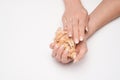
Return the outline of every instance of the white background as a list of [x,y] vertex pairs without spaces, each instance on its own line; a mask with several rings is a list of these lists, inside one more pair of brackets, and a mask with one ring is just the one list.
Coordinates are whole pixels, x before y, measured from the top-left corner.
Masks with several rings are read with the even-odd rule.
[[[52,40],[57,27],[62,26],[61,22],[61,18],[64,11],[64,5],[62,0],[0,0],[0,80],[120,80],[120,26],[120,19],[118,19],[105,26],[105,27],[100,30],[93,36],[88,40],[88,48],[89,50],[84,58],[80,62],[76,64],[72,64],[64,65],[59,63],[54,59],[51,56],[51,51],[49,48],[49,44]],[[82,0],[82,2],[90,14],[95,8],[101,1],[102,0]]]

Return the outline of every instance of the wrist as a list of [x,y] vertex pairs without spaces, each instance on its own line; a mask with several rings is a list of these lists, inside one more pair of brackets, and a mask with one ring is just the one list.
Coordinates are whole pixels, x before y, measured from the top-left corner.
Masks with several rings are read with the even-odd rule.
[[86,33],[86,40],[88,40],[98,29],[98,28],[95,22],[93,22],[95,21],[90,19],[88,23],[88,27],[89,31]]
[[78,7],[82,8],[83,7],[80,1],[81,0],[64,0],[65,8],[65,9],[69,9],[70,8],[71,9],[73,7]]

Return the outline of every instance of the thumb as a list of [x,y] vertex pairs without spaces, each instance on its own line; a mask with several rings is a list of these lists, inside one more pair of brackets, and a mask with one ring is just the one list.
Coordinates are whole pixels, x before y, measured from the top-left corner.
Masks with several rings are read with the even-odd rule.
[[74,60],[73,63],[75,63],[79,61],[80,61],[80,60],[84,55],[87,51],[87,47],[86,43],[83,42],[79,48],[80,48],[79,51],[78,55],[77,56]]

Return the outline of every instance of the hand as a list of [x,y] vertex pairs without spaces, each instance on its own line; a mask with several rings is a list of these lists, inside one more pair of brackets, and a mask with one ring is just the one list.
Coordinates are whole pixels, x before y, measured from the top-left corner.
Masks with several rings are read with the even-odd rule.
[[[68,50],[69,49],[64,50],[64,46],[58,46],[57,44],[53,43],[51,43],[50,46],[51,49],[53,49],[53,51],[52,55],[55,59],[56,57],[56,60],[62,63],[71,63],[69,62],[73,61],[72,59],[68,58],[68,53],[69,55]],[[85,41],[80,42],[82,43],[77,44],[76,49],[77,54],[78,53],[75,59],[74,60],[74,63],[78,62],[84,55],[87,51],[87,46]]]
[[76,50],[77,54],[78,53],[76,58],[74,59],[74,63],[78,62],[82,59],[80,58],[83,58],[85,54],[86,54],[88,50],[86,41],[84,41],[80,42],[78,45],[77,43]]
[[88,20],[88,14],[86,10],[80,3],[80,2],[75,3],[75,2],[74,0],[71,4],[69,1],[69,7],[67,4],[67,8],[66,6],[65,11],[63,15],[62,20],[64,28],[64,29],[68,30],[68,36],[73,38],[74,42],[77,44],[80,42],[78,41],[83,41],[85,36],[85,28],[87,32],[88,30],[88,26],[87,28]]
[[53,57],[58,61],[64,63],[68,63],[72,61],[72,59],[68,58],[68,49],[64,50],[65,47],[63,46],[59,46],[59,45],[55,43],[51,43],[50,46],[51,49],[53,49],[52,53],[52,57]]

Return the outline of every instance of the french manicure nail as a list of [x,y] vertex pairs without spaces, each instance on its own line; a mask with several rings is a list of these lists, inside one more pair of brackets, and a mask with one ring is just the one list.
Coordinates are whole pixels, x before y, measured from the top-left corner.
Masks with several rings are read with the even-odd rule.
[[70,35],[69,33],[69,37],[72,37],[71,33]]
[[76,59],[72,62],[74,63],[77,63],[78,61]]
[[80,37],[80,41],[83,41],[83,37]]
[[69,37],[72,37],[72,35],[73,34],[69,33]]
[[86,26],[85,30],[88,32],[88,28]]
[[78,44],[79,42],[79,40],[77,39],[75,39],[75,43]]

